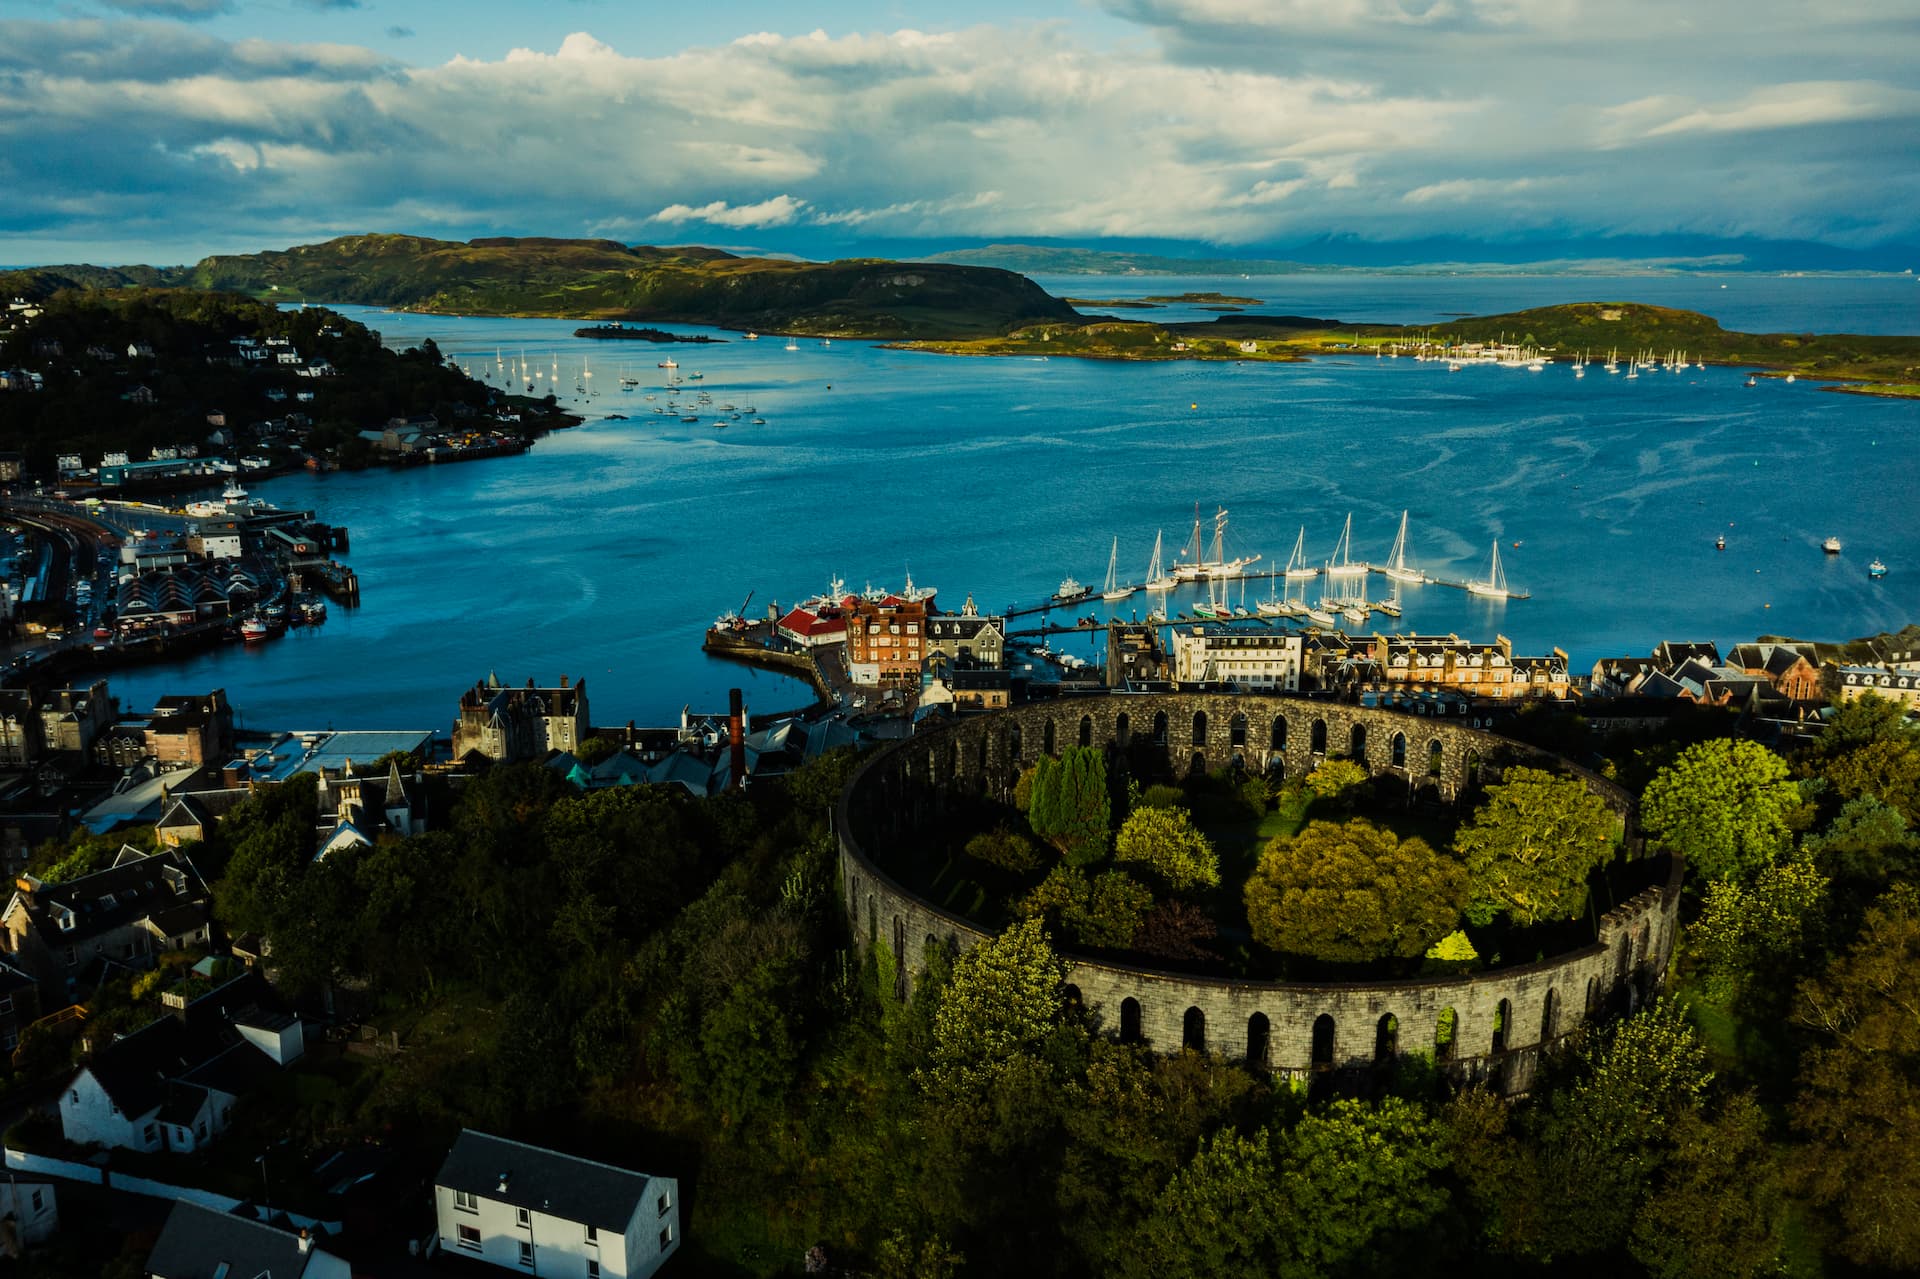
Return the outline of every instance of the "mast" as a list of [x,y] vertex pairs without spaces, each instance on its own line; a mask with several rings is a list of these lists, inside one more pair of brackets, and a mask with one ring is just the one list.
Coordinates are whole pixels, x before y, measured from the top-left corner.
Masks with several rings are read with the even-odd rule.
[[1117,588],[1117,534],[1113,540],[1109,564],[1103,589],[1107,592],[1114,592]]
[[1389,556],[1388,570],[1405,570],[1405,545],[1408,522],[1408,512],[1404,510],[1395,542]]
[[1155,543],[1146,579],[1149,586],[1153,586],[1159,582],[1163,575],[1162,558],[1162,543],[1163,531],[1157,530]]

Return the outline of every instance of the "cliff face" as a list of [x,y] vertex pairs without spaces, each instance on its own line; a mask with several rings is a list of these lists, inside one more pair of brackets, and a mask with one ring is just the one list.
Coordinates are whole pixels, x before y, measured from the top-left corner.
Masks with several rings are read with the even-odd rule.
[[359,303],[433,312],[681,322],[821,334],[880,337],[955,337],[1002,333],[1037,320],[1076,323],[1078,313],[1022,276],[990,268],[861,260],[819,264],[738,257],[713,248],[629,246],[610,240],[486,239],[465,243],[395,235],[361,235],[274,252],[204,259],[189,272],[194,287],[239,291],[276,298]]

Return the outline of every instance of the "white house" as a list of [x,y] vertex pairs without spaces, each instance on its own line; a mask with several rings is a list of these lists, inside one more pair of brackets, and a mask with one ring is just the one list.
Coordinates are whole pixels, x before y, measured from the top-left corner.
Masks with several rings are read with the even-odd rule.
[[628,1170],[465,1129],[459,1136],[434,1181],[439,1246],[447,1251],[547,1279],[647,1279],[680,1246],[678,1180]]
[[223,1213],[186,1201],[176,1202],[147,1262],[147,1279],[352,1279],[352,1269],[345,1260],[322,1249],[308,1231],[292,1232],[243,1216]]
[[236,1103],[271,1074],[304,1056],[304,1029],[296,1016],[286,1010],[263,979],[248,973],[207,992],[175,1016],[167,1016],[97,1049],[61,1091],[59,1105],[63,1134],[69,1142],[154,1152],[192,1153],[212,1142],[230,1127]]
[[20,1259],[26,1247],[44,1242],[56,1232],[59,1224],[55,1185],[50,1182],[9,1179],[0,1183],[0,1257]]

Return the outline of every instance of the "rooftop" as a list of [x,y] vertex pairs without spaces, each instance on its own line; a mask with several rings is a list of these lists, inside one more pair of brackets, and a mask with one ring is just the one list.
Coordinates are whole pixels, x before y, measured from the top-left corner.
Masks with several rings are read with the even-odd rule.
[[651,1176],[466,1129],[462,1131],[435,1178],[436,1185],[620,1233],[625,1231],[638,1205],[646,1199]]
[[281,781],[302,773],[343,774],[351,761],[364,766],[396,750],[425,756],[434,733],[430,730],[394,731],[326,731],[316,732],[294,732],[277,735],[266,748],[249,752],[231,765],[246,768],[254,780]]

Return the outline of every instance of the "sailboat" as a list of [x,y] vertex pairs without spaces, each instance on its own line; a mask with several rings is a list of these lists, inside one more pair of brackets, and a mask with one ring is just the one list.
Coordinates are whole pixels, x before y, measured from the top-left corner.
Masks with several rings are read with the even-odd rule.
[[1395,580],[1388,599],[1372,604],[1373,608],[1391,618],[1399,618],[1402,614],[1399,582]]
[[1418,583],[1426,580],[1426,576],[1422,570],[1408,568],[1406,564],[1406,543],[1408,523],[1408,512],[1404,511],[1397,536],[1390,554],[1385,572],[1387,577],[1396,582],[1409,582]]
[[1334,552],[1334,558],[1328,564],[1324,570],[1329,577],[1347,577],[1363,575],[1368,571],[1366,564],[1352,564],[1350,557],[1351,529],[1352,517],[1349,513],[1341,536]]
[[1492,551],[1488,576],[1484,579],[1470,580],[1467,584],[1467,589],[1471,594],[1490,598],[1507,599],[1510,594],[1505,576],[1500,564],[1497,539],[1492,545]]
[[1104,600],[1118,600],[1128,598],[1137,588],[1131,585],[1121,586],[1117,581],[1117,535],[1113,542],[1108,571],[1101,595]]
[[1295,546],[1283,575],[1288,579],[1310,579],[1318,575],[1319,570],[1306,563],[1304,556],[1304,526],[1302,526],[1297,537]]
[[1178,585],[1178,579],[1166,573],[1163,567],[1163,531],[1157,531],[1155,544],[1147,575],[1146,590],[1156,592],[1169,592]]

